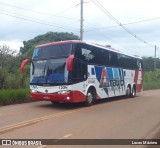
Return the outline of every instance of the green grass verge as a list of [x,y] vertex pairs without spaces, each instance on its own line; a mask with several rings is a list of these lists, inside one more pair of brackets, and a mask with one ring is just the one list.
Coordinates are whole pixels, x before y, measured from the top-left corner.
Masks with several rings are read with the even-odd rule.
[[29,90],[21,89],[18,89],[14,90],[0,90],[0,105],[5,105],[17,103],[28,102],[32,101],[31,100],[31,99],[29,95]]
[[160,89],[160,69],[158,69],[154,71],[145,72],[144,75],[144,90],[147,90]]
[[152,81],[148,82],[144,82],[144,90],[149,90],[160,89],[160,81]]

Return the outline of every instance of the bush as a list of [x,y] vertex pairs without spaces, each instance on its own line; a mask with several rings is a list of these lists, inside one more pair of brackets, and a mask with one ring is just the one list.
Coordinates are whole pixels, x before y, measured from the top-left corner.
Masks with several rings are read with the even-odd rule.
[[154,71],[145,72],[144,77],[144,90],[159,89],[160,89],[160,69],[158,69]]
[[22,89],[18,89],[16,90],[0,90],[0,105],[14,104],[15,103],[30,102],[31,100],[31,99],[29,95],[29,90]]

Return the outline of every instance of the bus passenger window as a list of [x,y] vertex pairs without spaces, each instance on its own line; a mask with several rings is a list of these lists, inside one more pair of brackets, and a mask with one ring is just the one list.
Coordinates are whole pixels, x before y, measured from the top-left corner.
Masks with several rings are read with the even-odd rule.
[[87,64],[85,64],[85,63],[80,61],[80,60],[75,59],[74,62],[73,70],[72,74],[73,82],[77,82],[84,81],[87,77]]
[[109,66],[118,67],[118,64],[117,53],[113,52],[110,52],[109,57]]

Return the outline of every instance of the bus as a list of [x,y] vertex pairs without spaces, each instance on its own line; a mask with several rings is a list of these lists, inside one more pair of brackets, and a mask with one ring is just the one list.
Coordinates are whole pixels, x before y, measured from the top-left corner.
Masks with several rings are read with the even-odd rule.
[[143,83],[144,79],[143,72],[143,66],[142,59],[137,56],[133,56],[126,54],[114,49],[110,46],[104,46],[96,44],[87,43],[82,41],[76,40],[66,40],[68,41],[63,41],[48,43],[36,46],[34,50],[32,58],[24,60],[21,65],[21,72],[23,73],[25,70],[25,65],[29,62],[31,63],[30,72],[30,95],[33,99],[37,100],[46,101],[50,101],[53,103],[71,103],[84,102],[86,106],[91,106],[96,100],[106,98],[125,95],[128,97],[135,97],[137,93],[143,91]]

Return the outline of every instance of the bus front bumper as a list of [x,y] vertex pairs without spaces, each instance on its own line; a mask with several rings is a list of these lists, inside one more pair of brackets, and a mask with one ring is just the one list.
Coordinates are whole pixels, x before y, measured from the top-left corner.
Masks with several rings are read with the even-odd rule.
[[32,99],[42,101],[46,101],[61,102],[69,102],[67,103],[71,102],[69,103],[74,102],[81,102],[85,101],[86,98],[84,94],[78,91],[71,91],[70,93],[66,94],[52,94],[42,93],[34,92],[36,93],[30,92],[30,97],[31,95]]

